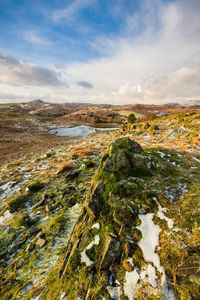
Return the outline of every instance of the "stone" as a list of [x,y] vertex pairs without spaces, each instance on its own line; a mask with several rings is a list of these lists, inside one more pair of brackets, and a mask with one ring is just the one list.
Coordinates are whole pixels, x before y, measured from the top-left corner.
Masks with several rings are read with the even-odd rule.
[[187,277],[192,274],[195,274],[198,270],[200,266],[200,262],[199,257],[198,255],[195,255],[188,257],[183,263],[180,267],[177,268],[176,272],[176,276],[181,277]]
[[100,269],[103,270],[108,269],[113,262],[120,256],[121,252],[120,245],[120,241],[116,238],[110,237],[112,236],[107,236],[105,241],[104,248],[102,252],[102,259],[100,265]]
[[105,185],[103,181],[98,182],[98,183],[93,185],[91,191],[90,195],[88,199],[88,208],[97,216],[99,215],[101,210],[102,210],[102,204],[104,203],[103,194],[105,190]]
[[126,224],[128,225],[133,223],[135,219],[135,216],[129,211],[126,210],[128,209],[124,209],[119,207],[120,208],[116,208],[113,216],[115,222],[119,223],[120,225],[122,224]]
[[107,172],[116,172],[121,170],[119,169],[128,168],[130,167],[130,162],[129,157],[134,153],[144,153],[144,152],[141,146],[136,142],[132,141],[128,138],[119,138],[113,143],[109,146],[105,154],[104,155],[100,164],[99,170],[101,169]]
[[66,180],[72,180],[79,176],[80,172],[81,171],[76,171],[70,170],[72,171],[69,171],[65,177]]
[[35,245],[39,247],[40,248],[41,248],[45,245],[46,241],[44,239],[40,238],[36,241]]

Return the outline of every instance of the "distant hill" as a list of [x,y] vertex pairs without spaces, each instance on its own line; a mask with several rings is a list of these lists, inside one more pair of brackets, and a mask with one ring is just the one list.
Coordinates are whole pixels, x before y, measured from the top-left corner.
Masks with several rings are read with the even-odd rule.
[[105,106],[87,106],[70,114],[63,116],[62,119],[68,121],[72,121],[88,123],[121,123],[125,118],[117,113],[113,112],[109,109],[104,107]]

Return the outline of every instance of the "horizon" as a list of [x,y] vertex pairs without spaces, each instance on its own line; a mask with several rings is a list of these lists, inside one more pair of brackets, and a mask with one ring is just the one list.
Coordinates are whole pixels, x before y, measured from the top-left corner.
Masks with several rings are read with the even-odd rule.
[[176,102],[181,104],[200,99],[200,42],[199,38],[200,26],[199,12],[200,8],[200,2],[196,0],[187,1],[175,0],[133,0],[117,1],[84,0],[52,1],[25,1],[8,0],[0,2],[0,24],[3,29],[0,38],[0,103],[19,103],[31,101],[37,99],[53,103],[80,103],[121,105],[140,104],[163,104]]

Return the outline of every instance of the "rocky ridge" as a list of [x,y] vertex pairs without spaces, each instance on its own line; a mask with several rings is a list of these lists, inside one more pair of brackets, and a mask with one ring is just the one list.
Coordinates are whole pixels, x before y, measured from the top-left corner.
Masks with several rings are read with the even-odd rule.
[[85,205],[72,233],[59,274],[60,278],[70,287],[73,286],[73,291],[67,288],[66,293],[71,300],[80,297],[84,299],[97,299],[103,297],[107,299],[133,299],[137,294],[143,297],[152,293],[160,299],[176,299],[175,292],[170,285],[164,269],[160,263],[160,259],[158,253],[160,227],[153,222],[155,217],[166,220],[169,228],[173,230],[173,221],[164,215],[165,209],[160,206],[157,198],[156,185],[151,189],[146,190],[139,179],[146,177],[151,180],[160,174],[164,177],[169,172],[175,172],[173,165],[144,152],[139,144],[127,138],[120,138],[110,145],[102,158],[100,165],[94,179]]

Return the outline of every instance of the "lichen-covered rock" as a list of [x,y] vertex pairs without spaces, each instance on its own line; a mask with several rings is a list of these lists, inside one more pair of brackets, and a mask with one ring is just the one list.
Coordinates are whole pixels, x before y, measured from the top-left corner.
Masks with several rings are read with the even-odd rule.
[[[111,270],[115,270],[123,272],[125,270],[129,272],[133,271],[133,267],[127,259],[135,256],[136,265],[141,266],[143,257],[137,243],[141,238],[141,234],[137,227],[137,220],[138,214],[142,208],[145,214],[150,211],[156,204],[151,195],[146,195],[140,186],[140,179],[137,184],[137,179],[146,176],[152,177],[161,171],[167,169],[167,164],[163,163],[157,158],[145,153],[139,144],[127,138],[120,138],[110,145],[103,156],[96,174],[94,178],[83,209],[77,221],[66,249],[59,274],[60,278],[69,285],[79,281],[81,276],[81,280],[85,284],[80,288],[81,293],[77,287],[76,295],[86,297],[88,292],[87,285],[92,286],[99,285],[95,279],[97,273],[107,280]],[[99,224],[98,229],[94,231],[93,226],[94,222]],[[128,178],[136,178],[134,182],[128,182]],[[88,271],[93,279],[88,276]],[[95,289],[90,287],[90,291]],[[91,299],[96,299],[90,295]]]
[[[60,269],[59,276],[70,284],[73,280],[78,281],[79,276],[83,276],[82,280],[86,283],[89,279],[87,276],[87,269],[90,269],[90,273],[95,277],[96,272],[100,272],[108,278],[110,270],[119,270],[124,271],[124,267],[127,271],[132,271],[133,268],[127,259],[139,253],[141,260],[141,252],[138,247],[137,243],[141,237],[140,232],[137,228],[137,218],[139,211],[143,207],[144,212],[150,210],[154,203],[152,198],[144,197],[144,193],[138,185],[137,181],[126,184],[129,177],[137,178],[143,176],[154,176],[146,171],[161,170],[160,160],[145,153],[139,144],[127,138],[120,138],[110,145],[103,156],[96,174],[94,178],[83,209],[73,231],[65,252],[63,262]],[[86,289],[82,288],[80,294],[77,290],[77,295],[86,297],[87,293]],[[99,229],[95,231],[92,226],[96,221],[99,225]]]

